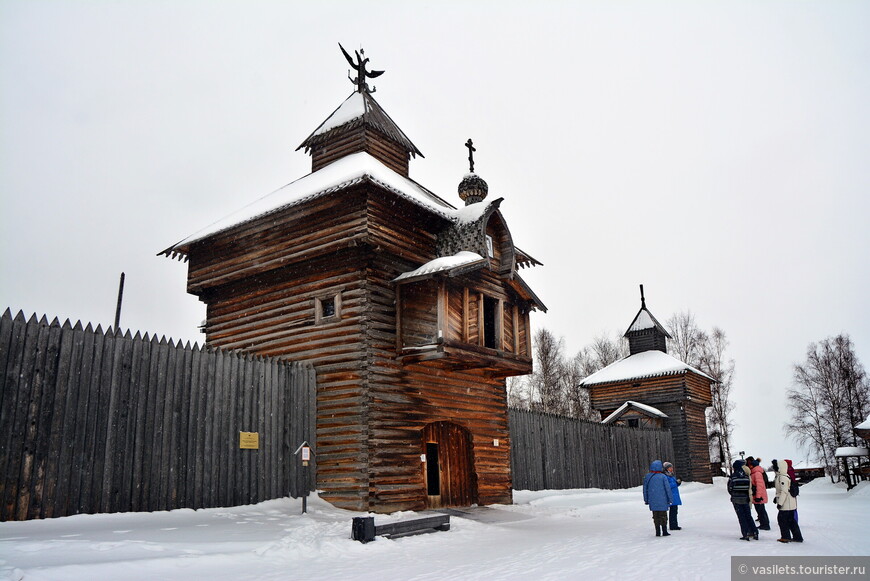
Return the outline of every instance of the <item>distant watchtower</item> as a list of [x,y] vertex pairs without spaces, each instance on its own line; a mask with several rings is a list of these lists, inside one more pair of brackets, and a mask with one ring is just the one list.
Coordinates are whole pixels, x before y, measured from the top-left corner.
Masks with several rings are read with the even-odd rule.
[[641,307],[625,334],[629,341],[630,355],[587,377],[580,384],[590,389],[592,407],[601,413],[605,423],[624,423],[631,426],[661,426],[672,430],[675,457],[672,461],[677,471],[684,480],[712,483],[708,448],[705,410],[712,404],[711,385],[714,379],[701,371],[667,354],[666,340],[671,337],[647,308],[641,284]]

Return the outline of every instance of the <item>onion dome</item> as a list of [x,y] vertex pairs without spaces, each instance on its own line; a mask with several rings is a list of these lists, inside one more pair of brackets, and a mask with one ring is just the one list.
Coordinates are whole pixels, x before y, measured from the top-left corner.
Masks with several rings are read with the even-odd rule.
[[479,202],[486,198],[488,193],[488,183],[475,173],[469,173],[464,176],[458,187],[458,193],[460,198],[468,205]]
[[474,167],[473,152],[477,150],[473,146],[472,140],[468,139],[465,145],[469,150],[469,173],[465,175],[458,187],[458,193],[460,198],[465,202],[466,206],[480,202],[485,199],[488,193],[488,185],[481,177],[474,173]]

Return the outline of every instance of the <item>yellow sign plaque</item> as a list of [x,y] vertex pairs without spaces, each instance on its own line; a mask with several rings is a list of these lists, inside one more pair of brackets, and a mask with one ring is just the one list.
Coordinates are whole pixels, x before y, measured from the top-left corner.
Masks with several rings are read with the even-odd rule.
[[259,449],[259,434],[256,432],[240,432],[240,443],[239,445],[240,449]]

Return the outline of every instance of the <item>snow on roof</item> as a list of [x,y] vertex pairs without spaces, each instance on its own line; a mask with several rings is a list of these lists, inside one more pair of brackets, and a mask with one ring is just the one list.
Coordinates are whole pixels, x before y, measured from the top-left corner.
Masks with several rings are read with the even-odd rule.
[[870,417],[868,417],[868,419],[861,423],[856,426],[855,425],[855,429],[870,430]]
[[610,423],[622,414],[628,407],[633,407],[646,412],[652,415],[667,419],[668,416],[656,408],[637,402],[629,400],[600,422],[603,423]]
[[364,116],[366,109],[365,98],[361,92],[354,92],[322,123],[312,135],[314,136],[323,134],[352,120]]
[[251,220],[360,182],[366,178],[447,219],[455,222],[457,218],[457,210],[414,181],[394,171],[367,153],[359,152],[342,158],[326,166],[274,191],[192,235],[171,247],[165,253],[176,251],[196,241]]
[[440,272],[479,261],[483,261],[483,257],[476,253],[467,251],[461,251],[452,256],[440,257],[426,263],[415,270],[403,273],[394,279],[394,282],[414,277]]
[[655,328],[656,324],[648,310],[642,309],[637,316],[628,330],[628,332],[634,331],[638,331],[651,328]]
[[855,457],[866,456],[870,455],[870,450],[865,447],[840,447],[835,450],[835,457]]
[[643,378],[685,373],[690,371],[714,381],[714,379],[705,373],[661,351],[651,350],[632,355],[610,365],[589,376],[582,381],[580,385],[588,385]]
[[501,199],[486,202],[484,201],[473,203],[456,210],[456,216],[458,224],[473,223],[480,219],[486,212],[489,207]]

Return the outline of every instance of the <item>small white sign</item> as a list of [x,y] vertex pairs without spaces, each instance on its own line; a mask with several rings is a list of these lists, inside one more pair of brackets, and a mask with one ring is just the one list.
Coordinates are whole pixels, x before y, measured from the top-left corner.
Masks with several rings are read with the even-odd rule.
[[499,447],[499,439],[494,439],[493,442],[493,446],[498,447]]
[[424,463],[426,462],[426,454],[421,454],[420,457],[421,462]]
[[306,462],[310,461],[310,448],[306,446],[301,449],[302,455],[302,462]]

